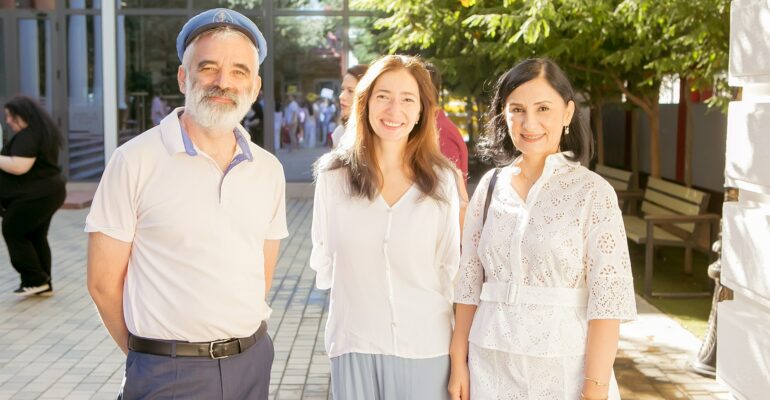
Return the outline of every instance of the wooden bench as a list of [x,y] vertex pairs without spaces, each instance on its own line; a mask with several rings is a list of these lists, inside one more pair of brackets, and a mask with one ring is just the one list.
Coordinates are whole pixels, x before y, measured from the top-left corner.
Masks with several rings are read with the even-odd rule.
[[631,210],[635,210],[637,199],[642,198],[643,191],[632,189],[632,180],[633,172],[612,167],[602,164],[596,164],[595,169],[596,173],[604,178],[615,190],[619,197],[619,208],[625,212]]
[[[719,215],[705,213],[710,194],[657,178],[650,177],[646,188],[643,192],[641,210],[643,216],[623,215],[624,222],[628,239],[633,242],[646,245],[644,284],[643,293],[645,297],[684,297],[711,296],[711,292],[684,292],[652,293],[654,247],[659,246],[668,246],[683,247],[685,252],[684,267],[686,273],[692,273],[692,253],[702,229],[707,228],[709,236],[709,247],[717,235]],[[710,260],[714,261],[714,253],[707,250]],[[634,193],[627,195],[619,193],[619,197],[633,197]]]

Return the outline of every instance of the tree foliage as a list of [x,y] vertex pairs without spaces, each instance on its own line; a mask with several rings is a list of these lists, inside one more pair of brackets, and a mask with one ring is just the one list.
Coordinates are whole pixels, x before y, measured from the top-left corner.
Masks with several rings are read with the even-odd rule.
[[715,96],[710,100],[711,104],[726,105],[730,95],[726,81],[728,60],[729,0],[437,0],[428,4],[420,0],[396,0],[385,2],[374,0],[357,0],[361,4],[386,12],[386,16],[377,21],[377,27],[386,31],[389,52],[419,49],[422,54],[437,61],[448,77],[448,83],[463,94],[479,94],[485,84],[523,58],[534,56],[546,56],[554,59],[565,69],[576,87],[583,92],[591,105],[597,107],[609,99],[616,99],[621,94],[647,114],[651,129],[652,175],[660,176],[658,133],[659,110],[658,97],[661,81],[665,76],[678,75],[694,82],[697,88],[713,87]]

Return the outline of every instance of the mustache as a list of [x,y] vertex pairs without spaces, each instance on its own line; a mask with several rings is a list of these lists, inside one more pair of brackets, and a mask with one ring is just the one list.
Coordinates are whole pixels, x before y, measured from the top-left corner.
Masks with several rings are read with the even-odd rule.
[[223,89],[220,87],[215,85],[207,88],[203,88],[203,92],[202,100],[207,99],[213,97],[223,97],[228,99],[232,101],[237,105],[239,102],[238,95],[234,91],[230,91]]

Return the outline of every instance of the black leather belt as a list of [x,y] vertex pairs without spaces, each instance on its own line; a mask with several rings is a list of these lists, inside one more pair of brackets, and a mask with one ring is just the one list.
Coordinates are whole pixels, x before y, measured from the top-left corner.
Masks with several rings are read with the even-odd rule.
[[244,352],[256,343],[267,332],[267,324],[263,321],[258,329],[253,335],[243,338],[235,338],[211,341],[212,342],[180,342],[151,339],[139,337],[129,334],[128,345],[129,349],[136,352],[156,355],[178,357],[205,357],[213,359],[217,359],[226,358]]

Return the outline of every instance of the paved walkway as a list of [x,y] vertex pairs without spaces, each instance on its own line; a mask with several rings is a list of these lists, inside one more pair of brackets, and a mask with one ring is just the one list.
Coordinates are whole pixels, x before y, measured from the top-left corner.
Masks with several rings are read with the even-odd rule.
[[[54,257],[55,297],[19,299],[10,294],[18,285],[17,276],[10,266],[5,246],[0,246],[0,399],[114,399],[122,378],[124,359],[102,327],[85,288],[85,262],[86,236],[82,231],[86,210],[61,210],[54,218],[50,236]],[[269,331],[275,342],[276,358],[272,373],[271,398],[275,400],[308,399],[329,399],[329,364],[323,349],[323,332],[326,316],[327,292],[314,289],[314,273],[307,266],[311,246],[309,237],[312,201],[291,198],[287,203],[290,238],[283,244],[270,299],[274,312],[269,322]],[[670,319],[658,313],[644,302],[640,301],[640,320],[622,325],[622,336],[616,371],[624,399],[729,399],[724,389],[713,381],[686,371],[686,362],[698,348],[698,340]]]

